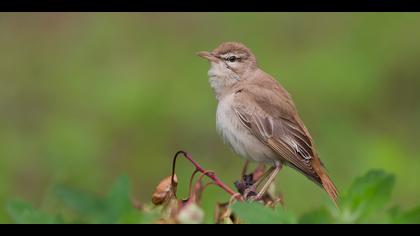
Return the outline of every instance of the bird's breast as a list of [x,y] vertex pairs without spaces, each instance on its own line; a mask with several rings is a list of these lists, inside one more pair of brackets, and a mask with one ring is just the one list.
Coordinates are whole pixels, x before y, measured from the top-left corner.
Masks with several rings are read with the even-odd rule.
[[243,126],[236,114],[233,108],[233,102],[234,94],[223,97],[219,102],[216,114],[216,124],[218,133],[222,136],[224,143],[228,145],[233,151],[242,157],[248,160],[259,162],[272,163],[275,159],[275,155],[273,151],[267,146],[258,140],[247,128]]

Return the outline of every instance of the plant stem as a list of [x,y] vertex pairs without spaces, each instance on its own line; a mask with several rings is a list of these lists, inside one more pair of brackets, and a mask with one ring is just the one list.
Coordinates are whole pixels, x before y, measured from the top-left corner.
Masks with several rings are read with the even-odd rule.
[[220,180],[214,172],[211,172],[207,171],[200,166],[187,152],[183,151],[178,151],[175,155],[173,159],[172,174],[172,183],[174,183],[174,179],[175,171],[176,161],[179,155],[181,154],[193,164],[198,172],[200,172],[206,176],[213,180],[214,184],[215,184],[224,190],[233,197],[234,195],[236,199],[242,201],[242,199],[241,195],[234,191]]

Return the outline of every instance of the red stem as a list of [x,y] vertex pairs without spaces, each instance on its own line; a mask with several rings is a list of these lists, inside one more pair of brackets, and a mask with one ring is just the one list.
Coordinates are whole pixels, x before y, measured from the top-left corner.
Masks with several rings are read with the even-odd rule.
[[225,191],[232,196],[234,196],[238,200],[242,200],[242,199],[241,195],[234,191],[222,182],[217,176],[214,172],[209,172],[204,169],[194,160],[192,158],[187,152],[183,151],[178,151],[175,155],[173,160],[172,173],[172,185],[174,182],[175,169],[177,157],[181,154],[187,159],[195,166],[196,170],[200,172],[208,177],[213,180],[214,183]]
[[[195,184],[193,188],[194,188],[194,191],[190,190],[190,200],[188,201],[195,202],[201,198],[197,196],[197,194],[200,189],[202,185],[202,181],[203,177],[207,177],[206,174],[211,172],[213,171],[207,171],[204,173],[199,172],[201,173],[201,174]],[[199,171],[197,170],[193,173],[198,173]],[[204,190],[205,189],[201,189],[201,194]],[[212,183],[214,182],[209,182]]]
[[193,182],[195,175],[200,171],[196,170],[195,170],[191,176],[190,178],[189,189],[190,195],[191,195],[193,188]]

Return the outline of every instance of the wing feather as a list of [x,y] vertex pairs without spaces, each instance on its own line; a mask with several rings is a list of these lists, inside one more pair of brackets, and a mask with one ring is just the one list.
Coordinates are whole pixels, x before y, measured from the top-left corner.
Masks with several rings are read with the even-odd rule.
[[246,89],[241,89],[241,93],[236,94],[235,99],[242,101],[235,104],[241,104],[234,107],[237,116],[243,125],[251,131],[259,140],[267,145],[281,157],[285,162],[306,175],[316,182],[320,182],[319,177],[313,169],[311,161],[314,157],[315,153],[311,138],[303,124],[297,116],[293,114],[295,108],[289,103],[275,103],[272,101],[282,101],[286,99],[276,99],[276,93],[269,89],[253,88],[260,89],[258,97],[251,85]]

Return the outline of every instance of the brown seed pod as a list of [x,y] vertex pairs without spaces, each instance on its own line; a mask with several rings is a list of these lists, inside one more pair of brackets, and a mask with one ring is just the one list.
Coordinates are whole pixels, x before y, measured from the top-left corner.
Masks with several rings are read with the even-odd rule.
[[157,206],[163,204],[167,202],[173,197],[177,187],[178,182],[177,177],[178,176],[174,175],[174,182],[172,186],[172,176],[169,176],[162,180],[158,185],[155,190],[155,191],[152,196],[152,203]]

